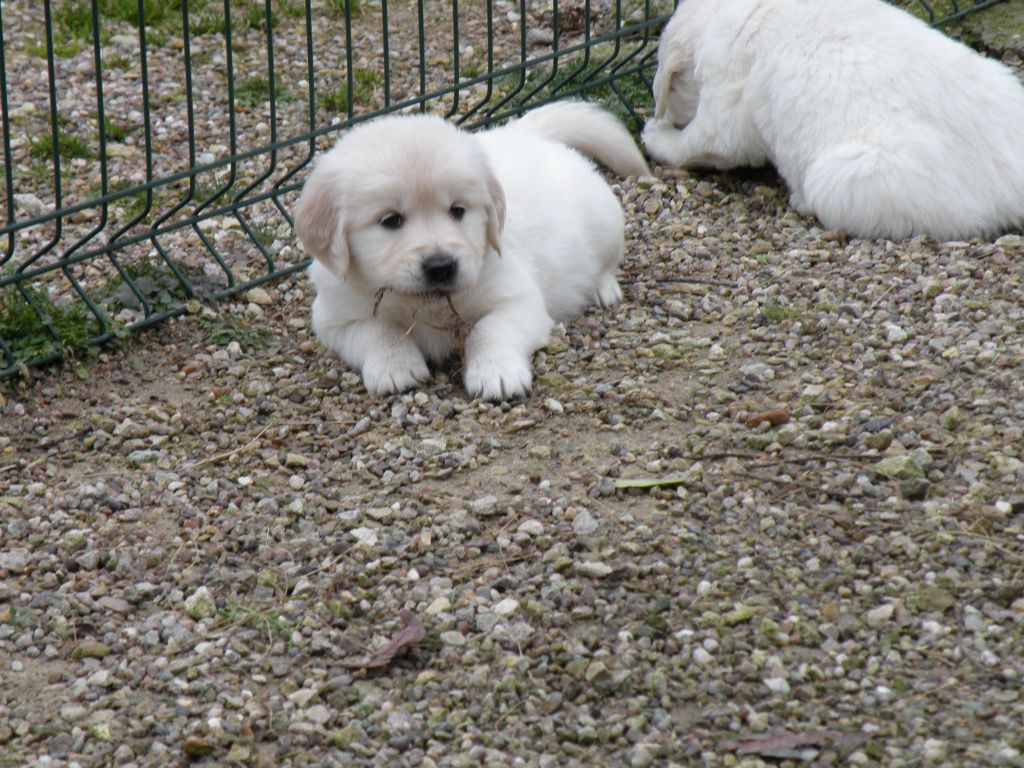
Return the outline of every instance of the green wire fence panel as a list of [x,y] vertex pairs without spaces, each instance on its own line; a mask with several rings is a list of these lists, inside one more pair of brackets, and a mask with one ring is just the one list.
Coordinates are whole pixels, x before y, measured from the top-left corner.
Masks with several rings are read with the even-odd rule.
[[[92,346],[303,268],[307,262],[292,240],[290,211],[314,153],[332,144],[339,129],[384,112],[411,109],[437,111],[473,129],[503,119],[551,99],[575,95],[599,98],[637,129],[649,106],[658,32],[674,8],[671,0],[268,0],[8,0],[0,5],[0,112],[3,128],[3,183],[0,206],[6,215],[0,246],[0,377],[62,357],[68,351]],[[938,9],[921,0],[917,11],[936,24],[997,1]]]

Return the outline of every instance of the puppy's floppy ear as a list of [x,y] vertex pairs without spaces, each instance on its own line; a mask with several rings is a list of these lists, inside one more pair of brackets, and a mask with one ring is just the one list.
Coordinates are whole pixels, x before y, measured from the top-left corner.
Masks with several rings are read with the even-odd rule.
[[337,198],[336,176],[319,164],[307,179],[295,210],[295,231],[304,248],[343,280],[347,274],[349,265],[349,251],[340,208],[340,202]]
[[681,33],[680,29],[666,31],[659,43],[658,64],[653,84],[653,94],[655,101],[655,119],[665,118],[669,108],[670,93],[674,90],[684,103],[688,115],[669,115],[674,119],[687,124],[696,112],[697,91],[694,81],[695,56],[691,50],[692,44]]
[[489,167],[486,174],[487,190],[489,201],[486,207],[487,218],[486,227],[487,244],[500,256],[501,252],[501,235],[503,230],[506,212],[506,200],[503,188]]

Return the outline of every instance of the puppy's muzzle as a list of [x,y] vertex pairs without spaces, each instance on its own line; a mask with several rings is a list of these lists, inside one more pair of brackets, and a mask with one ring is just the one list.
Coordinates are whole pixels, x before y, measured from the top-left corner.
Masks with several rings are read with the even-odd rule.
[[458,262],[452,255],[438,253],[427,256],[423,261],[421,267],[424,279],[429,288],[439,290],[450,288],[454,285],[458,272]]

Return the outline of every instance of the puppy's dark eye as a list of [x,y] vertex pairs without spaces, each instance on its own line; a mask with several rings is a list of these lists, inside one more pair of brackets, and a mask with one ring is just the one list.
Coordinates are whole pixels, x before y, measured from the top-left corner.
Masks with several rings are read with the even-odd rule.
[[379,223],[383,228],[390,230],[398,230],[404,225],[404,219],[402,215],[397,213],[391,213],[381,219]]
[[449,212],[451,217],[456,221],[461,221],[466,213],[466,208],[460,205],[456,204],[452,205]]

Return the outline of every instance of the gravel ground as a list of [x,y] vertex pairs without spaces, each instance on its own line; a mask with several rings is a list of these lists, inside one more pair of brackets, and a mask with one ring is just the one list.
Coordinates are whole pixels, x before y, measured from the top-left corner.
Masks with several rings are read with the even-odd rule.
[[223,326],[252,332],[212,336],[199,315],[171,322],[117,349],[0,389],[0,765],[295,765],[441,766],[1024,765],[1024,237],[956,243],[849,240],[787,210],[782,184],[770,173],[697,176],[655,167],[653,177],[617,183],[629,222],[621,307],[590,311],[561,331],[535,359],[536,387],[527,401],[497,406],[466,399],[454,361],[418,392],[374,400],[308,333],[309,285],[298,275],[216,308]]

